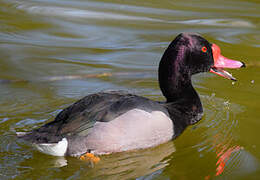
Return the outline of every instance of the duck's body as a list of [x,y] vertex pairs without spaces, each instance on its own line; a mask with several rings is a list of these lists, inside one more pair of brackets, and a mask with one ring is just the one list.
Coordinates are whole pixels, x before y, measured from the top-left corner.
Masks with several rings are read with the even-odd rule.
[[[177,137],[186,127],[199,121],[202,117],[203,111],[201,103],[198,95],[192,86],[191,81],[191,75],[200,72],[210,71],[214,68],[215,73],[220,71],[223,77],[226,72],[215,66],[217,60],[212,57],[217,55],[213,53],[214,46],[198,35],[194,34],[180,34],[169,46],[165,52],[160,63],[159,70],[159,83],[164,96],[166,97],[166,102],[159,102],[135,95],[119,91],[103,92],[89,95],[70,106],[58,114],[55,120],[20,137],[31,142],[41,151],[48,154],[59,156],[69,155],[72,156],[79,156],[87,152],[98,154],[104,154],[152,147],[161,144]],[[238,68],[244,66],[244,64],[233,60],[235,65],[230,68]],[[230,74],[224,76],[231,79]]]
[[[61,156],[65,155],[76,156],[83,154],[90,151],[96,154],[103,154],[152,147],[168,141],[174,138],[182,132],[189,123],[177,123],[180,118],[184,122],[192,119],[197,122],[202,116],[201,112],[197,117],[191,117],[178,110],[177,104],[158,102],[139,96],[120,91],[111,91],[92,94],[87,96],[60,112],[55,119],[55,120],[39,128],[24,136],[23,138],[30,141],[35,144],[38,149],[43,152],[54,155]],[[51,148],[56,144],[61,148],[52,152]]]
[[164,105],[155,101],[150,100],[146,98],[122,92],[112,91],[114,92],[103,92],[89,95],[70,106],[58,114],[54,121],[47,124],[38,129],[34,130],[31,134],[25,135],[23,139],[27,139],[36,144],[45,144],[38,147],[40,147],[44,151],[47,144],[67,141],[66,151],[62,150],[52,155],[66,155],[77,156],[89,151],[90,151],[96,154],[103,154],[142,148],[147,148],[169,141],[173,135],[173,123],[169,117],[169,113]]

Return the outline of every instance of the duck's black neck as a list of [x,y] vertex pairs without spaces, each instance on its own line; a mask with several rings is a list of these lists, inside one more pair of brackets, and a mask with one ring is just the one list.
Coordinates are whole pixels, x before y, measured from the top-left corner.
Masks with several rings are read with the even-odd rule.
[[191,74],[188,67],[184,65],[186,60],[187,62],[190,57],[189,52],[184,49],[178,49],[178,50],[170,45],[164,54],[160,63],[159,68],[159,81],[161,90],[163,94],[166,98],[166,102],[165,104],[167,108],[171,118],[173,121],[175,128],[175,136],[178,136],[188,125],[193,124],[197,122],[201,119],[203,111],[200,99],[197,93],[193,87],[191,81]]

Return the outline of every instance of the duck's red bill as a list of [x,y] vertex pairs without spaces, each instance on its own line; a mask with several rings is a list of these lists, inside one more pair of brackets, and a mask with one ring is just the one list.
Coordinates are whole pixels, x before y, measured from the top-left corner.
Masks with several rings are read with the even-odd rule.
[[214,73],[218,75],[226,78],[232,80],[236,80],[232,75],[223,69],[224,68],[228,68],[235,69],[243,67],[245,67],[245,64],[242,62],[230,59],[227,58],[221,55],[221,52],[219,47],[215,44],[212,45],[212,50],[214,61],[214,65],[211,67],[210,72]]

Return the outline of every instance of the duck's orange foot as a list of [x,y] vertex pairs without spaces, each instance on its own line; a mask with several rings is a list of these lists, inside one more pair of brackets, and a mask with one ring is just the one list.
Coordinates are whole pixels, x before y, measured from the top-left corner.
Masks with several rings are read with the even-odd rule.
[[94,154],[90,153],[86,153],[80,156],[80,160],[88,161],[92,163],[98,163],[100,160],[100,158],[95,156]]

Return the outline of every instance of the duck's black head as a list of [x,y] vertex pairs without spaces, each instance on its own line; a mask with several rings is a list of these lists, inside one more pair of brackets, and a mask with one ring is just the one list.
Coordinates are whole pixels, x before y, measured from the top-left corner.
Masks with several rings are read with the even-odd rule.
[[220,54],[220,49],[217,45],[209,43],[208,41],[199,35],[194,33],[181,33],[173,40],[164,53],[161,60],[159,67],[159,78],[160,86],[164,96],[168,97],[172,97],[180,95],[179,91],[184,91],[191,86],[191,75],[201,72],[212,72],[219,75],[232,80],[236,80],[229,73],[223,70],[223,68],[236,68],[245,67],[244,63],[226,58]]

